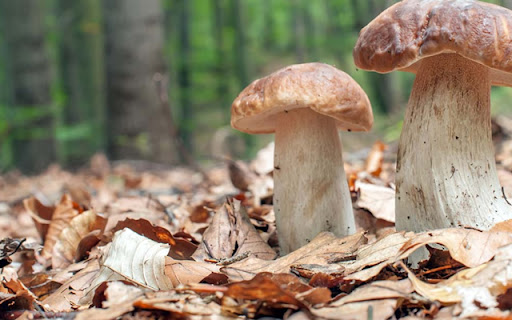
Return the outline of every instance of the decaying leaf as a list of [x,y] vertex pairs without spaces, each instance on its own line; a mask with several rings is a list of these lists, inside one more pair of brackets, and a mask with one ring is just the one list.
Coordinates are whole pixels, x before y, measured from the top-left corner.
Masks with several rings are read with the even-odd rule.
[[214,259],[219,260],[225,258],[235,257],[248,252],[257,258],[268,260],[275,258],[276,254],[274,250],[261,238],[258,232],[251,223],[249,218],[245,209],[238,200],[229,200],[214,216],[208,229],[204,232],[202,242],[200,246],[193,256],[196,261],[201,261],[205,259]]

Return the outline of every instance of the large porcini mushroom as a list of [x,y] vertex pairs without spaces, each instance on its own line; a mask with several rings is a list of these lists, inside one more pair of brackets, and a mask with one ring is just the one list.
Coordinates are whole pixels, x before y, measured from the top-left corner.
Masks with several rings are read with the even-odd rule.
[[242,91],[232,104],[231,115],[231,123],[234,128],[247,133],[275,133],[274,182],[274,207],[279,238],[281,254],[285,254],[304,245],[321,231],[331,231],[340,237],[356,232],[351,202],[342,159],[342,149],[337,129],[352,131],[366,131],[370,129],[373,121],[372,110],[367,96],[357,83],[345,73],[329,65],[320,63],[307,63],[286,67],[252,83]]
[[496,174],[494,152],[491,137],[490,104],[490,85],[512,85],[512,17],[512,11],[495,5],[469,0],[409,0],[397,3],[383,12],[363,29],[353,52],[355,63],[359,68],[383,73],[399,70],[417,73],[405,115],[399,145],[396,182],[396,226],[398,230],[420,231],[457,226],[466,226],[482,229],[488,229],[497,222],[512,218],[511,207],[505,199]]

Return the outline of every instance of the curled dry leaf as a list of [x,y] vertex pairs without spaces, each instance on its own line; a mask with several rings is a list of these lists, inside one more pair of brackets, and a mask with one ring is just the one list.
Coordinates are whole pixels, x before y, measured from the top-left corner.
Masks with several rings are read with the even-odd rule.
[[274,250],[262,239],[258,232],[251,223],[249,218],[245,209],[238,200],[228,200],[228,202],[217,211],[212,220],[210,225],[204,233],[202,242],[200,246],[193,256],[196,261],[200,261],[211,258],[218,260],[225,258],[236,257],[249,252],[254,256],[258,258],[267,260],[275,258],[276,254]]
[[[41,255],[45,258],[51,258],[54,246],[57,241],[62,230],[68,226],[70,221],[75,217],[80,214],[81,210],[77,204],[73,202],[70,196],[64,195],[53,211],[49,219],[48,220],[49,208],[43,206],[33,197],[24,201],[25,208],[31,215],[44,241],[44,246]],[[46,228],[45,224],[49,226]]]
[[189,240],[173,237],[170,231],[162,227],[155,226],[145,219],[127,219],[119,222],[111,232],[116,232],[125,228],[127,228],[154,241],[170,245],[171,249],[169,253],[169,256],[175,259],[189,259],[197,248],[198,247]]
[[101,232],[106,224],[106,218],[92,210],[89,210],[75,217],[70,221],[68,226],[63,229],[60,234],[58,239],[53,248],[53,253],[51,257],[53,268],[62,268],[67,266],[75,260],[79,245],[83,239],[93,231],[97,230]]
[[251,279],[258,273],[262,272],[283,273],[290,272],[290,267],[293,265],[307,264],[326,265],[348,259],[354,259],[354,252],[363,244],[367,242],[363,232],[359,232],[353,235],[343,238],[338,238],[331,233],[327,232],[322,232],[308,244],[288,254],[273,261],[266,261],[255,257],[251,257],[222,268],[221,271],[228,275],[232,281],[246,280]]
[[163,290],[172,288],[172,283],[166,276],[164,272],[165,266],[165,259],[169,251],[169,245],[156,242],[138,234],[127,228],[116,232],[108,250],[103,258],[103,262],[100,270],[89,290],[86,298],[81,301],[81,304],[90,303],[92,296],[91,292],[99,286],[102,282],[106,281],[125,280],[146,288],[157,290],[161,289]]

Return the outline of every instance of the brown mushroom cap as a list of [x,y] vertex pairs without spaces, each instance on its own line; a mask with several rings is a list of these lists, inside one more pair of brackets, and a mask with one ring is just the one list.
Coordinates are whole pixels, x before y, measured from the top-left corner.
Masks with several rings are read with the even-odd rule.
[[233,102],[231,110],[231,125],[238,130],[249,133],[274,133],[277,125],[275,114],[301,108],[309,108],[319,113],[334,118],[339,129],[354,131],[367,131],[372,128],[373,116],[371,106],[367,96],[358,84],[347,74],[329,65],[321,63],[307,63],[288,66],[273,73],[266,77],[256,80],[244,89]]
[[384,73],[399,69],[415,73],[418,66],[417,62],[426,57],[444,53],[456,53],[491,68],[491,80],[493,84],[512,85],[512,80],[505,73],[512,72],[512,11],[496,5],[470,0],[405,0],[390,7],[375,18],[372,22],[362,29],[353,53],[355,63],[359,68]]

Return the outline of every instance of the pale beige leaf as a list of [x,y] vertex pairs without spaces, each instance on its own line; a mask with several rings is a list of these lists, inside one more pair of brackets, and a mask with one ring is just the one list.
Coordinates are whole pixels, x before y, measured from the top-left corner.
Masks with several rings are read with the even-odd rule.
[[96,277],[100,268],[98,260],[95,259],[88,262],[86,266],[65,282],[64,282],[62,286],[41,302],[50,307],[52,311],[67,312],[72,311],[74,306],[78,305],[80,299],[84,296],[85,292],[90,286],[93,281]]
[[221,307],[217,304],[213,302],[207,302],[197,294],[188,291],[184,292],[166,291],[168,292],[147,292],[144,298],[142,298],[135,302],[136,306],[150,309],[174,312],[180,314],[186,314],[190,316],[206,316],[210,319],[228,319],[228,317],[221,316]]
[[53,268],[63,268],[69,265],[74,261],[80,241],[93,230],[102,230],[106,223],[106,218],[92,210],[89,210],[73,218],[69,223],[69,225],[62,230],[57,241],[53,247],[52,264]]
[[398,281],[394,280],[376,281],[360,287],[355,290],[346,296],[329,304],[329,307],[336,307],[351,303],[368,301],[372,300],[395,299],[403,299],[408,298],[413,291],[413,285],[409,279],[406,279]]
[[366,320],[370,319],[375,320],[385,320],[390,318],[395,312],[399,305],[399,301],[396,299],[383,299],[383,300],[356,302],[332,308],[327,307],[319,309],[312,310],[313,314],[320,319],[353,320]]
[[170,257],[166,257],[165,262],[165,274],[172,284],[175,287],[181,284],[187,284],[198,283],[213,272],[219,273],[220,267],[215,264],[200,261],[180,260],[176,260]]
[[386,266],[406,258],[419,248],[427,244],[440,244],[446,247],[453,259],[469,267],[477,266],[490,260],[496,253],[499,247],[512,242],[512,234],[503,232],[486,232],[470,229],[453,229],[448,229],[434,230],[417,234],[411,232],[405,233],[403,232],[391,234],[373,243],[360,248],[357,252],[357,258],[355,261],[343,262],[340,264],[346,269],[347,279],[354,280],[366,281],[377,275]]
[[113,240],[104,259],[100,272],[94,282],[91,288],[95,288],[104,281],[123,280],[127,280],[136,284],[155,290],[172,288],[172,284],[166,276],[164,272],[165,266],[165,260],[170,249],[169,245],[156,242],[151,240],[132,231],[131,229],[126,228],[115,233]]
[[357,190],[359,190],[359,197],[355,205],[361,208],[363,208],[369,211],[377,218],[390,222],[395,222],[395,191],[392,189],[387,187],[356,181],[355,185]]
[[101,305],[105,308],[111,308],[116,307],[116,305],[127,303],[131,303],[139,297],[143,295],[144,291],[137,287],[118,281],[114,281],[108,283],[107,287],[104,292],[106,299]]
[[310,243],[287,255],[272,261],[267,261],[253,257],[250,257],[244,260],[222,268],[221,270],[229,276],[232,281],[250,280],[258,273],[262,272],[285,273],[290,272],[290,266],[300,264],[305,264],[328,265],[332,263],[346,259],[350,259],[354,253],[362,244],[367,243],[363,231],[344,238],[337,238],[331,233],[327,232],[323,232],[313,239]]

